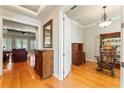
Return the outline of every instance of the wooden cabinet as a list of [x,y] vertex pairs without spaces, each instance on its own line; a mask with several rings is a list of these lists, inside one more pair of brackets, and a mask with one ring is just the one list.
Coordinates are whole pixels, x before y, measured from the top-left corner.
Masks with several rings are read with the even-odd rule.
[[39,50],[35,50],[35,67],[34,68],[37,74],[41,76],[41,78],[45,79],[46,78],[52,75],[53,73],[53,51],[51,50],[45,50],[43,51]]
[[85,63],[85,53],[83,51],[83,44],[81,43],[72,43],[72,64],[77,65],[77,66],[83,64],[81,63]]

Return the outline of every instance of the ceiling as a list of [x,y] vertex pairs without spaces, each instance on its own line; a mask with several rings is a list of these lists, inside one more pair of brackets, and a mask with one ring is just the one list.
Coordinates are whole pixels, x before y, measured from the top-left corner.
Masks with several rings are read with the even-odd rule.
[[21,14],[31,17],[38,19],[44,15],[46,14],[44,13],[47,13],[52,10],[52,9],[56,7],[56,5],[1,5],[0,8],[1,8],[11,11]]
[[[72,20],[76,21],[83,26],[87,26],[88,25],[93,24],[100,21],[100,18],[103,13],[103,9],[101,8],[104,6],[98,5],[78,5],[78,6],[66,12],[67,14]],[[21,14],[31,17],[38,19],[39,19],[44,16],[48,13],[53,9],[56,7],[59,7],[56,5],[1,5],[0,8],[7,9],[7,10],[15,12]],[[120,16],[121,11],[120,6],[107,6],[106,11],[106,12],[108,16],[108,18],[114,18]]]
[[[69,17],[73,20],[76,21],[82,25],[85,26],[95,23],[100,21],[101,16],[103,13],[103,8],[102,7],[104,6],[96,5],[78,5],[80,6],[75,7],[77,8],[71,9],[70,10],[66,12]],[[106,11],[108,18],[112,18],[119,17],[121,15],[121,11],[120,6],[107,6]]]
[[34,12],[38,12],[38,11],[40,7],[40,5],[19,5],[21,6]]

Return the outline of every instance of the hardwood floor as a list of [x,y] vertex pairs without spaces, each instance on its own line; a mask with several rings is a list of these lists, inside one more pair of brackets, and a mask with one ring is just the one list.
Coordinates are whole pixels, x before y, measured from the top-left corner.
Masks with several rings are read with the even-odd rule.
[[116,69],[115,73],[115,77],[111,77],[109,72],[107,71],[101,72],[97,72],[96,69],[97,66],[96,63],[92,62],[86,62],[86,64],[82,64],[82,65],[78,67],[73,65],[72,68],[72,70],[66,79],[62,81],[55,78],[56,77],[51,77],[45,80],[41,80],[39,76],[38,76],[30,65],[26,62],[22,62],[20,63],[15,63],[12,71],[5,71],[3,76],[0,77],[0,87],[3,88],[60,88],[58,87],[63,88],[111,88],[113,87],[118,88],[119,86],[119,77],[120,73],[119,69]]

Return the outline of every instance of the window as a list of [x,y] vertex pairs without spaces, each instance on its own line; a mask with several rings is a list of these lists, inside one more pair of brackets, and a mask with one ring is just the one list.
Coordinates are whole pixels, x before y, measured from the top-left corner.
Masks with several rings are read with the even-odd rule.
[[35,40],[30,40],[30,48],[31,50],[35,49]]
[[16,39],[15,44],[16,42],[16,48],[21,48],[22,43],[21,39]]
[[29,51],[30,51],[34,50],[36,45],[35,44],[35,34],[33,33],[28,33],[24,35],[24,33],[18,31],[8,30],[8,32],[7,33],[3,33],[3,49],[9,51],[15,48],[17,49],[24,48]]
[[16,40],[16,48],[26,48],[24,49],[28,50],[28,40],[27,39],[23,39],[19,38],[17,39]]
[[28,50],[28,43],[26,39],[23,39],[22,42],[22,48],[24,48]]
[[11,50],[12,48],[12,38],[3,38],[3,50]]
[[7,48],[8,50],[12,50],[12,38],[8,38],[7,43]]
[[3,40],[3,50],[7,50],[7,39],[5,37]]

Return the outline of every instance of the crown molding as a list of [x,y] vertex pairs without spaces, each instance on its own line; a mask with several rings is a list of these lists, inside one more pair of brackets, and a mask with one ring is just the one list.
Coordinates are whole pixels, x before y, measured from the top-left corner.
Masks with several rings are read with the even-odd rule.
[[[77,22],[71,19],[70,18],[71,22],[72,22],[83,28],[86,28],[94,26],[98,24],[98,22],[93,23],[85,26],[80,24],[80,23]],[[118,16],[111,19],[113,21],[117,20],[121,18],[121,16]]]
[[86,27],[77,22],[71,19],[70,18],[71,22],[72,22],[76,24],[82,28],[84,28]]
[[[94,26],[98,24],[98,22],[93,23],[85,26],[83,27],[86,28]],[[117,20],[121,18],[121,16],[118,16],[111,19],[113,21]]]
[[41,12],[42,11],[47,7],[47,6],[48,5],[44,5],[40,6],[40,7],[37,12],[37,17]]
[[98,24],[96,21],[95,23],[94,23],[84,26],[84,28],[86,28],[94,26]]

